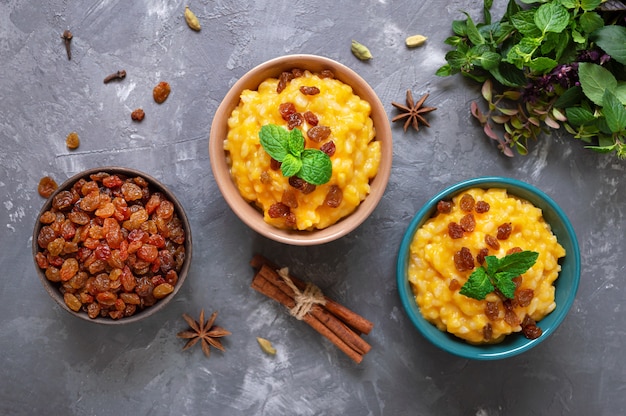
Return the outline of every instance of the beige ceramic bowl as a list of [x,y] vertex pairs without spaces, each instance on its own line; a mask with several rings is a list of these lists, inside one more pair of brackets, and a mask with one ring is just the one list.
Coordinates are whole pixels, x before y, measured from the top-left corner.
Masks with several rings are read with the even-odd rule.
[[[290,55],[273,59],[257,66],[241,77],[227,93],[216,112],[211,127],[209,145],[210,160],[214,177],[225,200],[238,217],[251,228],[263,236],[282,243],[305,246],[326,243],[339,238],[354,230],[372,213],[383,195],[390,175],[392,162],[392,136],[388,118],[383,105],[372,88],[356,73],[346,66],[328,58],[312,55]],[[370,182],[370,193],[354,212],[333,225],[320,230],[307,231],[287,230],[277,228],[265,222],[261,211],[246,201],[240,194],[230,175],[223,144],[228,132],[227,120],[240,101],[240,95],[245,89],[256,90],[261,83],[268,78],[276,78],[284,71],[289,71],[296,68],[318,73],[326,69],[332,71],[337,79],[352,87],[355,94],[370,103],[372,109],[371,116],[376,133],[375,139],[381,142],[381,159],[378,173]]]
[[66,180],[46,201],[41,209],[34,227],[32,241],[33,258],[42,250],[38,243],[38,236],[43,225],[39,220],[41,215],[52,208],[53,200],[60,192],[70,190],[77,181],[83,178],[89,180],[90,175],[100,172],[104,172],[130,178],[141,177],[147,181],[151,192],[159,192],[165,195],[168,200],[173,203],[176,214],[180,220],[185,233],[185,257],[178,275],[178,280],[172,293],[159,300],[152,306],[139,310],[133,315],[114,320],[108,317],[102,317],[90,318],[85,311],[81,309],[76,312],[68,307],[59,288],[60,283],[54,283],[47,279],[44,270],[39,267],[35,260],[35,266],[41,282],[49,295],[60,307],[74,316],[94,323],[114,325],[126,324],[138,321],[148,317],[163,309],[175,296],[185,281],[191,263],[192,251],[192,240],[190,226],[185,212],[181,204],[172,192],[160,182],[154,178],[144,173],[134,169],[119,167],[102,167],[87,170],[77,174]]

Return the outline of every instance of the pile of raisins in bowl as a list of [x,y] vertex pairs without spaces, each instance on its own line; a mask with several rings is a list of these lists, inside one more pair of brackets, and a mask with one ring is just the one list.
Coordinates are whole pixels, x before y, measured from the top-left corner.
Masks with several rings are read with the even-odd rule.
[[173,292],[186,256],[185,248],[186,232],[173,203],[161,192],[152,190],[147,180],[140,176],[129,177],[119,174],[112,174],[102,171],[77,180],[69,189],[61,191],[53,196],[50,209],[41,214],[39,220],[41,227],[37,235],[38,250],[35,256],[36,263],[44,272],[47,280],[57,285],[68,308],[76,312],[84,312],[91,318],[104,318],[119,319],[130,316],[153,305]]

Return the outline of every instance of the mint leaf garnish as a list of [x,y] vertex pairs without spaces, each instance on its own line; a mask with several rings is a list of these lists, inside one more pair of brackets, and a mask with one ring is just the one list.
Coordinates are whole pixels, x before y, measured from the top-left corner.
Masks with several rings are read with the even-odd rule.
[[479,300],[485,299],[486,295],[490,293],[497,288],[505,297],[512,299],[516,288],[513,279],[523,274],[534,265],[538,257],[538,253],[531,251],[523,251],[507,255],[500,259],[494,256],[486,256],[484,265],[474,270],[460,291],[461,294]]
[[305,140],[301,130],[295,128],[289,131],[283,127],[272,124],[262,126],[259,134],[260,142],[265,151],[274,159],[281,163],[281,171],[284,177],[296,176],[313,185],[321,185],[327,183],[330,179],[332,175],[332,163],[329,156],[320,150],[311,148],[305,150]]

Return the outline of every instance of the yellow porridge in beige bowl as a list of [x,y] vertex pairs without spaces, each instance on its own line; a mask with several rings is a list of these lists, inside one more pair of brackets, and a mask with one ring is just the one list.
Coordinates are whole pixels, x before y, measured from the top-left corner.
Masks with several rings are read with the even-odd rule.
[[227,203],[242,221],[265,237],[281,242],[296,245],[322,244],[339,238],[355,229],[369,217],[381,199],[390,175],[393,154],[391,131],[385,109],[372,88],[358,75],[348,67],[330,59],[313,55],[289,55],[270,60],[252,69],[236,82],[221,103],[212,122],[209,149],[212,171],[218,186]]
[[[536,323],[555,310],[555,282],[561,269],[559,261],[566,253],[542,215],[542,211],[526,200],[509,194],[505,189],[491,188],[471,188],[459,193],[450,201],[439,201],[435,216],[426,221],[416,232],[410,245],[410,258],[408,266],[408,277],[416,302],[423,317],[438,328],[473,344],[490,344],[502,342],[507,335],[521,331],[529,339],[539,338],[541,330]],[[520,275],[504,278],[502,273],[511,262],[525,256],[537,259],[528,262],[529,268]],[[482,285],[492,285],[482,293],[483,299],[474,298],[468,293],[476,291]],[[507,280],[508,289],[501,289],[500,280]],[[485,272],[491,269],[493,276],[489,283]]]

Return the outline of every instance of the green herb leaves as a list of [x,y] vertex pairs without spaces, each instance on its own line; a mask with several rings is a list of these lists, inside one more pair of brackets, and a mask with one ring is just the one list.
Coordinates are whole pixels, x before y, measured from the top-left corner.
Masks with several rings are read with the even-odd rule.
[[[453,36],[448,37],[444,42],[454,48],[445,55],[447,63],[436,71],[438,76],[447,76],[459,73],[483,84],[490,91],[486,114],[473,102],[470,111],[480,122],[486,135],[495,141],[506,156],[514,156],[511,147],[523,155],[528,153],[528,144],[549,129],[563,128],[575,137],[589,144],[588,148],[601,152],[614,152],[618,158],[626,159],[626,129],[622,123],[626,104],[626,28],[618,12],[602,8],[603,0],[509,0],[506,10],[499,21],[493,21],[490,11],[493,0],[484,0],[483,22],[474,21],[467,12],[465,20],[452,21]],[[522,8],[518,2],[528,5]]]
[[461,289],[460,293],[466,296],[479,300],[485,299],[486,295],[497,289],[506,297],[510,299],[514,297],[514,293],[516,288],[512,279],[523,274],[534,265],[538,257],[538,253],[531,251],[524,251],[510,254],[500,259],[494,256],[485,256],[485,265],[478,268],[473,271],[468,280]]
[[262,127],[259,133],[260,142],[266,152],[274,159],[281,163],[281,169],[283,176],[287,177],[296,176],[313,185],[321,185],[329,181],[332,175],[332,163],[328,155],[320,150],[311,148],[305,149],[305,139],[300,129],[295,128],[290,131],[280,126],[270,124]]

